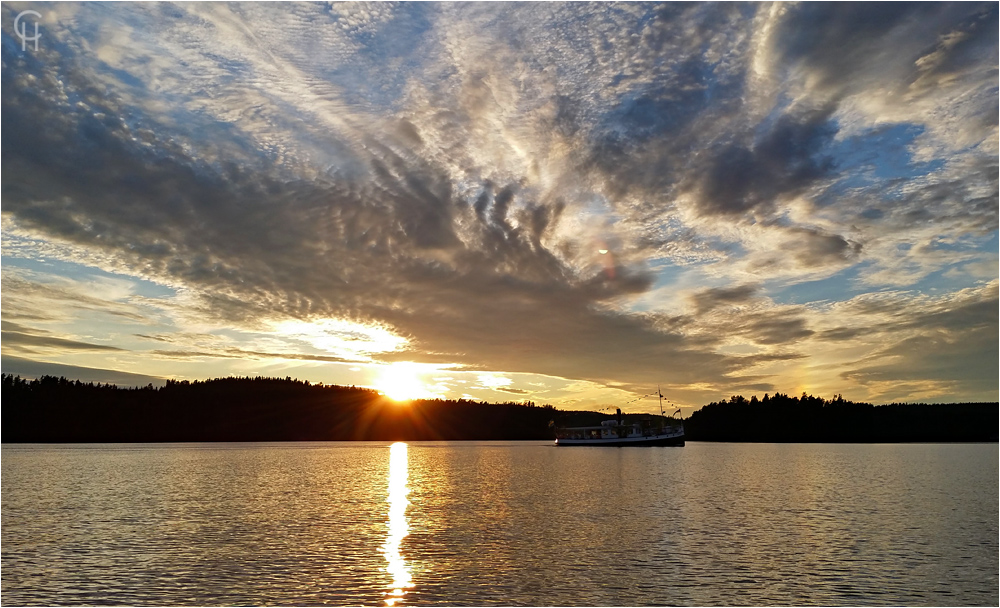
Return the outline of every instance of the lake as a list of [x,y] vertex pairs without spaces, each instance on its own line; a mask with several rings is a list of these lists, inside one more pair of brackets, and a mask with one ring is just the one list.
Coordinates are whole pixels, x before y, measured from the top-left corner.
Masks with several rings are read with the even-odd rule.
[[7,605],[491,605],[842,605],[998,605],[998,445],[994,444],[755,444],[689,442],[684,448],[557,448],[546,442],[339,443],[8,445],[2,446],[2,604]]

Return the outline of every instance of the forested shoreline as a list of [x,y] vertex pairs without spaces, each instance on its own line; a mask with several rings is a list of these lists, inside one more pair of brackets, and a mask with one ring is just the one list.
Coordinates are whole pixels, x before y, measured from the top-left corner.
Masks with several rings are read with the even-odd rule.
[[[467,400],[418,400],[401,404],[366,388],[318,385],[289,378],[229,378],[201,381],[169,381],[162,387],[123,388],[46,376],[33,380],[2,374],[2,442],[11,443],[400,440],[514,440],[554,438],[551,426],[593,425],[609,417],[607,413],[568,411],[526,402],[486,403]],[[830,401],[811,396],[791,397],[778,393],[761,399],[738,396],[704,406],[684,421],[688,440],[788,442],[895,442],[998,441],[998,403],[876,405],[850,402],[838,396]],[[632,414],[625,419],[645,417],[649,414]]]
[[1000,419],[1000,403],[951,403],[943,404],[897,403],[882,405],[852,402],[839,396],[826,400],[804,394],[799,398],[777,393],[762,399],[733,396],[730,400],[711,403],[694,412],[684,423],[688,438],[707,441],[810,442],[998,442],[998,423]]

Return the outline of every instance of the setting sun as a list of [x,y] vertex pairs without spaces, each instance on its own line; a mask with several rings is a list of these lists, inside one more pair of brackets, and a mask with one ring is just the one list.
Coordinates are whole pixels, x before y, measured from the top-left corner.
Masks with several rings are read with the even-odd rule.
[[376,389],[392,399],[398,401],[404,401],[414,399],[434,398],[439,396],[431,392],[422,380],[423,371],[419,364],[408,362],[400,362],[388,365],[380,374],[376,382]]

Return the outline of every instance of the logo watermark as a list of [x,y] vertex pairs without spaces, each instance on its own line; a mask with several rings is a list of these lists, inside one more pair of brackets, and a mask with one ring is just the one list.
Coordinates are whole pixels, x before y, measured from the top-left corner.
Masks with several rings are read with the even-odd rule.
[[26,16],[33,16],[37,19],[41,19],[41,14],[32,10],[27,10],[19,13],[14,20],[14,29],[16,34],[22,41],[22,51],[26,51],[27,42],[30,41],[34,43],[34,51],[38,51],[38,41],[42,35],[39,32],[38,21],[33,21],[34,29],[34,33],[31,37],[27,35],[27,24],[20,21]]

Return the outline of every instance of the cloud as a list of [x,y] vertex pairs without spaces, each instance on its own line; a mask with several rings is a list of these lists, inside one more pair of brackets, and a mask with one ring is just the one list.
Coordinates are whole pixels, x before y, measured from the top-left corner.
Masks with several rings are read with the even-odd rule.
[[203,351],[173,350],[156,350],[150,351],[151,355],[157,358],[178,359],[201,359],[208,358],[239,359],[243,360],[252,359],[267,359],[313,361],[332,363],[353,363],[357,361],[337,357],[296,353],[266,352],[254,351],[231,347],[223,350]]
[[24,354],[32,354],[40,352],[93,351],[120,351],[124,349],[108,345],[94,344],[64,337],[54,336],[43,330],[39,330],[4,321],[3,325],[2,338],[6,350]]
[[[2,143],[5,253],[61,259],[170,287],[171,296],[105,298],[4,270],[4,317],[26,322],[44,300],[62,302],[51,324],[100,310],[140,325],[158,321],[173,327],[127,333],[177,346],[149,353],[156,358],[296,358],[312,361],[421,361],[634,386],[668,383],[700,393],[771,384],[764,368],[799,361],[812,343],[833,344],[861,335],[855,326],[822,315],[863,316],[860,299],[838,309],[784,305],[771,298],[776,288],[853,271],[872,290],[933,280],[936,274],[989,262],[988,242],[996,230],[996,7],[992,5],[523,5],[402,5],[124,5],[113,11],[54,7],[39,54],[20,53],[5,29]],[[183,334],[211,334],[222,327],[249,343],[211,342]],[[395,339],[390,349],[364,330],[330,329],[329,324],[384,329]],[[910,328],[897,324],[885,330],[894,343],[911,338]]]
[[872,395],[879,398],[905,400],[909,390],[923,399],[960,391],[976,401],[996,399],[996,384],[992,378],[998,364],[996,342],[998,328],[998,284],[995,280],[986,285],[936,297],[920,296],[904,293],[890,293],[861,296],[835,306],[841,319],[853,318],[856,325],[819,332],[816,337],[825,341],[855,340],[872,346],[863,357],[846,363],[847,370],[840,373],[841,378],[868,387]]
[[801,116],[787,114],[779,118],[772,129],[752,145],[728,144],[711,151],[707,165],[700,169],[695,188],[698,212],[702,214],[743,214],[763,206],[769,212],[784,197],[794,197],[819,180],[832,175],[835,165],[831,157],[822,155],[823,148],[828,145],[836,133],[836,127],[831,123],[829,110],[809,112]]
[[798,341],[814,334],[813,330],[809,329],[805,320],[801,318],[789,317],[785,311],[771,313],[764,313],[750,316],[742,332],[759,344],[778,344]]
[[88,383],[108,383],[123,387],[129,387],[146,386],[151,383],[155,386],[162,386],[165,382],[165,378],[159,377],[111,370],[36,361],[3,354],[2,359],[3,373],[34,379],[45,375],[63,377]]
[[[715,340],[717,345],[736,340],[743,344],[752,344],[759,348],[784,344],[796,344],[813,335],[814,331],[809,327],[808,310],[803,307],[794,305],[778,305],[762,295],[761,285],[744,285],[733,288],[711,288],[698,291],[690,295],[689,299],[695,311],[695,316],[688,319],[681,330],[689,333],[713,336],[726,336]],[[798,353],[758,353],[753,356],[741,358],[742,362],[755,361],[751,365],[770,360],[783,360],[803,356]]]
[[137,337],[149,340],[170,343],[175,339],[170,336],[153,336],[141,334],[133,334]]
[[492,390],[521,395],[527,395],[531,394],[529,391],[515,388],[505,387],[496,387],[492,389]]
[[841,374],[841,378],[869,388],[871,394],[882,400],[902,401],[915,398],[926,399],[960,392],[969,396],[969,400],[984,401],[997,400],[996,384],[991,378],[1000,363],[996,355],[995,336],[980,332],[962,332],[956,335],[943,332],[923,332],[878,351],[869,361]]
[[27,273],[5,269],[2,276],[4,317],[11,319],[54,321],[80,312],[95,313],[111,316],[127,322],[143,322],[146,317],[141,307],[131,300],[128,283],[92,277],[87,282],[51,276],[43,277],[48,280],[43,283],[37,273]]
[[[422,164],[410,165],[383,146],[373,149],[371,198],[364,199],[333,182],[281,183],[264,174],[230,166],[221,175],[180,151],[160,150],[161,157],[144,159],[121,123],[96,122],[89,115],[75,114],[85,127],[77,129],[66,116],[48,121],[42,92],[36,106],[18,103],[16,92],[4,99],[13,108],[8,119],[37,129],[45,157],[17,152],[12,133],[4,148],[20,178],[4,181],[13,199],[8,207],[22,227],[114,254],[137,272],[205,290],[203,312],[234,323],[249,317],[341,317],[356,309],[367,317],[389,322],[405,335],[419,335],[446,353],[476,353],[473,361],[514,370],[609,376],[628,367],[604,362],[593,347],[578,344],[603,335],[606,349],[705,362],[704,371],[715,369],[716,355],[685,352],[680,336],[663,335],[648,324],[592,310],[591,304],[646,288],[648,279],[626,267],[615,268],[615,274],[579,272],[542,244],[543,233],[558,212],[542,203],[522,202],[515,187],[484,188],[475,201],[454,199],[446,179]],[[551,314],[562,314],[562,324],[541,320]],[[467,242],[454,237],[453,224],[459,224]],[[522,224],[514,213],[517,208],[526,210]]]
[[176,350],[166,350],[158,349],[149,352],[154,358],[173,359],[193,359],[216,358],[233,358],[231,359],[241,358],[241,356],[236,354],[231,354],[219,352],[198,351]]
[[821,231],[801,228],[788,230],[796,237],[797,243],[793,246],[792,253],[797,261],[802,265],[808,267],[819,267],[838,262],[851,262],[860,254],[862,247],[861,243],[852,242],[839,235],[822,233]]
[[836,328],[823,331],[818,334],[818,339],[828,341],[842,341],[851,340],[859,336],[867,334],[868,330],[864,328],[836,327]]
[[710,288],[691,295],[691,299],[698,314],[705,313],[725,304],[741,304],[749,302],[760,292],[760,285],[743,285],[732,288]]

